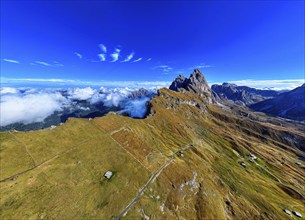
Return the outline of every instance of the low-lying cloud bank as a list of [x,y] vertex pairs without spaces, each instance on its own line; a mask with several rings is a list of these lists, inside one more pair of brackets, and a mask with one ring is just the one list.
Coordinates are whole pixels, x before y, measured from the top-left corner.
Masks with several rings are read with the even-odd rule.
[[0,123],[1,121],[1,126],[6,126],[6,125],[19,122],[20,123],[27,124],[35,122],[39,122],[43,121],[46,117],[50,115],[56,111],[61,111],[67,101],[68,100],[59,93],[43,93],[31,94],[19,95],[13,94],[15,95],[5,95],[1,97],[1,106],[0,110],[1,118]]
[[146,102],[150,100],[156,93],[157,89],[145,89],[119,88],[105,88],[103,87],[96,89],[90,87],[80,88],[56,89],[15,88],[9,87],[0,88],[1,101],[0,116],[0,126],[4,127],[15,123],[28,124],[42,122],[47,118],[51,116],[55,118],[60,117],[61,121],[64,115],[81,115],[78,117],[88,117],[88,115],[105,114],[109,110],[114,109],[123,114],[127,114],[133,117],[139,118],[144,117],[147,110],[146,107]]

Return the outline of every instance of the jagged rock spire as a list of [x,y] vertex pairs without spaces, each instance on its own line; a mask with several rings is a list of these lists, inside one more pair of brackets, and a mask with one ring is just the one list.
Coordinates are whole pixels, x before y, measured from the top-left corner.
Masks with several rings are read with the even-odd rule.
[[205,96],[209,101],[210,104],[214,99],[212,92],[204,76],[200,71],[199,69],[195,69],[188,79],[184,77],[185,76],[180,75],[173,81],[169,88],[170,90],[177,91],[183,90],[183,89],[187,91],[193,92],[202,96]]
[[202,73],[201,73],[199,69],[195,69],[194,71],[186,81],[186,90],[190,91],[194,91],[196,93],[207,92],[211,93],[211,89],[210,89],[206,80]]

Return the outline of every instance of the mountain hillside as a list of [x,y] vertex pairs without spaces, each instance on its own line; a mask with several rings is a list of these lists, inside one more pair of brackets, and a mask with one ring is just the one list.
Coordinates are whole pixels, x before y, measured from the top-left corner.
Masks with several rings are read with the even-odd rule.
[[273,115],[291,119],[296,120],[301,120],[305,121],[305,84],[303,84],[303,85],[291,91],[280,94],[278,97],[260,102],[250,106],[253,110],[260,111]]
[[189,79],[180,77],[172,84],[171,89],[160,89],[149,105],[149,115],[144,119],[136,119],[110,113],[105,116],[93,119],[70,118],[67,122],[53,129],[27,132],[1,132],[0,215],[1,219],[229,219],[298,219],[287,214],[282,210],[295,211],[305,216],[305,165],[302,161],[305,157],[305,124],[287,121],[248,111],[246,108],[216,104],[214,96],[200,71],[196,69]]

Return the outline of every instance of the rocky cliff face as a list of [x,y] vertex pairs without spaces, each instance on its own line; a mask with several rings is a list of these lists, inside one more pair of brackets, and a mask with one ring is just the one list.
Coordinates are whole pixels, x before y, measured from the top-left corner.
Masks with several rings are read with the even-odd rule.
[[195,69],[188,79],[184,77],[185,76],[180,75],[173,81],[169,88],[170,90],[177,91],[186,91],[195,93],[204,98],[205,98],[208,103],[214,103],[216,100],[216,98],[209,86],[205,78],[201,72],[197,69]]

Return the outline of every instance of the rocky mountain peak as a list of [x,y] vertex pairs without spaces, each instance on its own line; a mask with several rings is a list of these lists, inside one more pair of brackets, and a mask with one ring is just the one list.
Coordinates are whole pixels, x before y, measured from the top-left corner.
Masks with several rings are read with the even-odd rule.
[[192,90],[197,93],[204,92],[211,92],[211,91],[205,78],[201,72],[197,69],[194,70],[194,71],[186,81],[186,89],[190,91],[191,90]]
[[203,75],[199,69],[194,69],[193,73],[190,75],[190,78],[196,78],[198,80],[204,79],[205,80],[204,76]]
[[184,90],[198,94],[207,98],[208,98],[208,102],[211,103],[213,99],[214,100],[212,96],[212,92],[204,76],[199,69],[195,69],[188,79],[184,77],[185,76],[180,75],[173,81],[169,88],[170,90],[177,91]]

